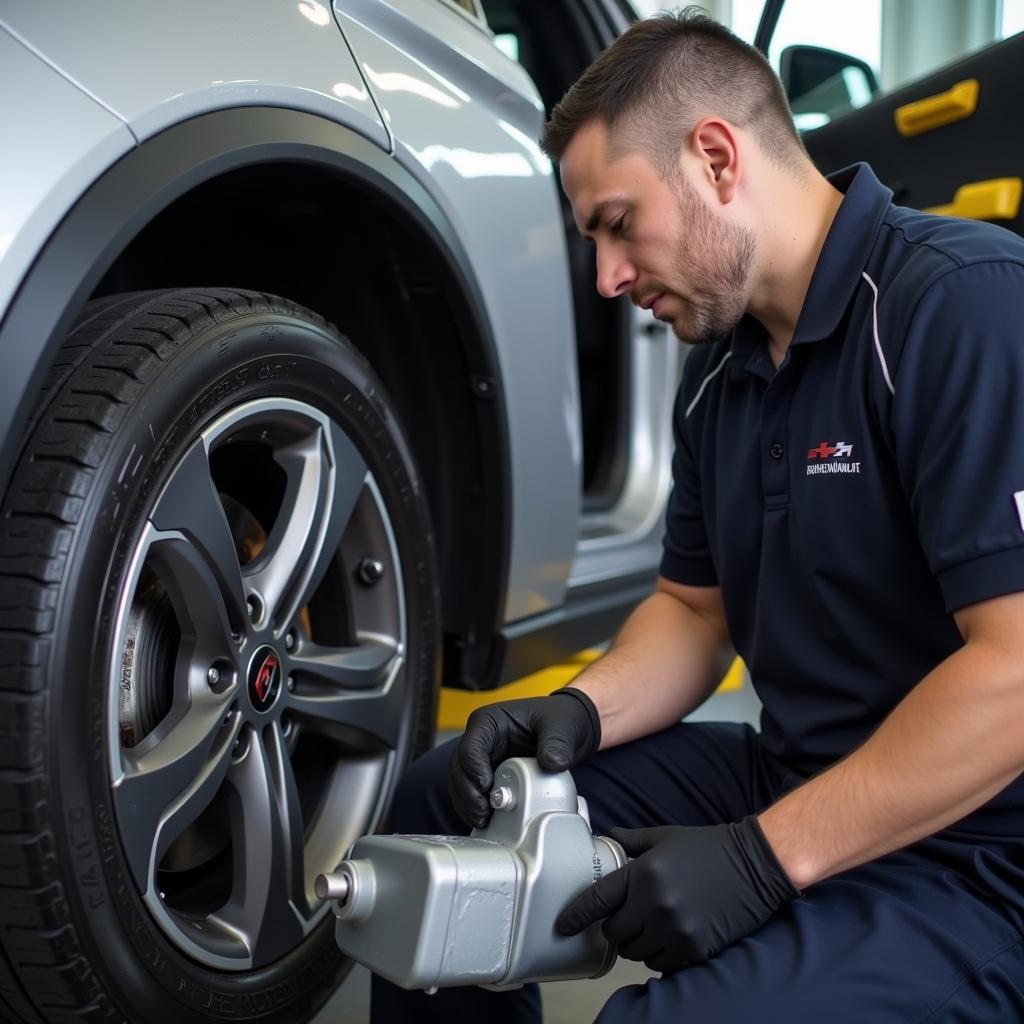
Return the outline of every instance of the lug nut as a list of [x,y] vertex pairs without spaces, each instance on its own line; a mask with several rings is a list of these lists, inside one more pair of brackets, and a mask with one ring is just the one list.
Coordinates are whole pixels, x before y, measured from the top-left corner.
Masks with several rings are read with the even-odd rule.
[[514,805],[514,797],[511,789],[505,785],[494,789],[490,795],[490,801],[492,808],[496,810],[511,809]]
[[259,599],[253,595],[249,595],[246,600],[246,604],[251,621],[256,622],[260,617],[262,609]]
[[384,571],[383,563],[378,560],[368,558],[364,558],[359,565],[358,572],[359,578],[366,584],[371,585],[376,583],[382,578]]
[[295,682],[293,677],[289,676],[287,679],[286,684],[287,690],[290,692],[294,692],[295,688]]
[[207,678],[209,686],[214,687],[220,682],[221,676],[220,672],[216,666],[212,666],[208,669]]
[[294,649],[296,641],[294,631],[290,629],[285,636],[284,640],[285,646],[288,651],[292,651]]

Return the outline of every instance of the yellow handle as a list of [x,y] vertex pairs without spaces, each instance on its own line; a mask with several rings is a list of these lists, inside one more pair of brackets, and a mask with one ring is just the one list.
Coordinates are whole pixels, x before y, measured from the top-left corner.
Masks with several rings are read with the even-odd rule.
[[976,109],[979,91],[978,79],[969,79],[956,83],[949,91],[900,106],[895,112],[895,124],[901,135],[908,137],[923,133],[970,116]]
[[982,220],[1015,219],[1019,211],[1024,186],[1020,177],[1009,177],[967,184],[957,189],[952,203],[928,208],[924,212],[948,216]]

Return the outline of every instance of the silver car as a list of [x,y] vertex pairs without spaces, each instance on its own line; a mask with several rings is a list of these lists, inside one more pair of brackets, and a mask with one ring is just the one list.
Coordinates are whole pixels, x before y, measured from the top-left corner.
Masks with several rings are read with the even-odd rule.
[[633,15],[619,0],[551,4],[545,0],[326,0],[34,3],[0,4],[0,746],[0,1018],[16,1021],[305,1021],[326,1000],[347,969],[312,881],[380,822],[398,773],[432,738],[439,684],[488,689],[608,636],[652,583],[669,480],[669,416],[682,354],[650,314],[595,294],[593,254],[577,236],[550,162],[536,146],[547,108]]

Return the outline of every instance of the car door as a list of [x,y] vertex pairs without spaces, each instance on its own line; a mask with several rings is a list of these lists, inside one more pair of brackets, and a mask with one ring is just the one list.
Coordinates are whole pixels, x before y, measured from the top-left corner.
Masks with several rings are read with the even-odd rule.
[[786,75],[786,48],[798,43],[846,50],[859,45],[858,56],[874,67],[882,85],[874,96],[862,95],[863,105],[853,96],[845,111],[810,110],[791,91],[791,102],[808,151],[821,171],[828,173],[858,161],[867,161],[900,204],[952,215],[990,220],[1020,233],[1024,232],[1021,210],[1021,179],[1024,174],[1024,141],[1014,100],[1019,91],[1024,48],[1023,22],[1016,6],[987,0],[966,4],[942,0],[863,0],[855,5],[829,0],[788,0],[766,4],[755,42]]
[[[567,199],[560,194],[574,309],[582,449],[582,500],[576,551],[568,581],[567,608],[578,598],[582,606],[597,602],[608,611],[599,616],[605,636],[617,629],[627,611],[650,590],[660,557],[663,510],[670,486],[671,407],[685,352],[666,327],[648,312],[633,308],[626,297],[605,299],[597,294],[594,251],[578,233]],[[496,42],[529,72],[548,113],[580,74],[635,19],[636,11],[624,0],[480,0]]]

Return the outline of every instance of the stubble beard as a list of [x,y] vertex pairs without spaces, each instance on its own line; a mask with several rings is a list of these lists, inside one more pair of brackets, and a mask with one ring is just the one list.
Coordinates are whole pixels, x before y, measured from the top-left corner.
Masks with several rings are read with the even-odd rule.
[[756,249],[755,234],[749,229],[728,223],[713,215],[694,188],[680,174],[675,184],[683,229],[690,242],[680,239],[674,268],[678,279],[689,282],[688,297],[674,296],[687,306],[683,315],[675,317],[671,327],[679,340],[694,346],[711,344],[733,330],[745,312],[748,282]]

